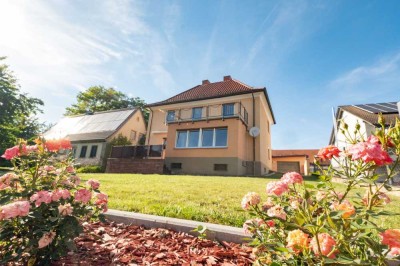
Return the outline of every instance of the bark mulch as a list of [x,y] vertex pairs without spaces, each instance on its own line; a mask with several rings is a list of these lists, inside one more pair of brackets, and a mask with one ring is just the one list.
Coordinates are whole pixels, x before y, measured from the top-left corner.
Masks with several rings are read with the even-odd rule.
[[139,226],[127,225],[112,223],[99,223],[84,224],[85,233],[76,239],[77,250],[52,265],[191,265],[251,265],[252,261],[251,256],[252,248],[247,246],[238,244],[225,242],[219,243],[194,237],[188,234],[164,229],[146,229]]

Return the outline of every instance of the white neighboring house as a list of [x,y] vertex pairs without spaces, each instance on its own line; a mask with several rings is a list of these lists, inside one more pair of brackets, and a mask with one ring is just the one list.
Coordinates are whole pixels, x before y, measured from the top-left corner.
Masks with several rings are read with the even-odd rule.
[[[329,144],[337,146],[341,150],[343,150],[349,146],[344,136],[340,131],[342,127],[342,123],[346,123],[349,128],[349,132],[353,132],[357,122],[360,124],[360,131],[364,136],[369,137],[375,131],[376,127],[379,127],[378,116],[381,112],[385,120],[385,126],[394,125],[396,121],[396,118],[399,118],[399,110],[396,102],[387,102],[385,103],[370,104],[350,105],[338,106],[336,113],[335,120],[337,131],[333,127],[330,139]],[[383,167],[380,172],[384,173],[385,169]],[[394,180],[399,180],[399,175]],[[334,162],[332,159],[332,163],[334,166]]]
[[42,135],[46,139],[51,139],[66,138],[70,140],[73,148],[73,153],[77,163],[84,165],[104,165],[110,148],[109,142],[120,134],[126,137],[131,141],[132,145],[137,145],[140,138],[145,136],[146,132],[146,125],[141,109],[123,109],[92,113],[88,113],[83,115],[69,116],[64,117],[55,125],[49,130]]

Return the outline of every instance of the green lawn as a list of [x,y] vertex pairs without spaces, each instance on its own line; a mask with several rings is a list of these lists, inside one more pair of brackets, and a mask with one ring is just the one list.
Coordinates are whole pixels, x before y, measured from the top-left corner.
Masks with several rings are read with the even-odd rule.
[[[265,191],[266,183],[278,177],[260,178],[240,177],[200,176],[166,175],[115,174],[79,174],[84,179],[94,178],[101,181],[101,190],[109,195],[109,208],[185,219],[222,224],[241,227],[244,221],[250,217],[240,206],[241,199],[247,192],[252,191],[258,192],[265,200],[266,196]],[[380,217],[379,223],[389,228],[400,228],[399,216]],[[400,198],[391,197],[393,201],[385,209],[397,212],[400,202]],[[317,180],[309,176],[305,181],[310,184],[316,184]],[[344,184],[337,184],[339,190],[344,188]],[[360,194],[364,195],[364,189],[359,189]]]

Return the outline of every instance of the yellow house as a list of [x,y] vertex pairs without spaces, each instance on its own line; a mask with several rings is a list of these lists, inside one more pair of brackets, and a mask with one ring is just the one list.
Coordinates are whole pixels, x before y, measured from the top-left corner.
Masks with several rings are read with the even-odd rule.
[[271,125],[275,124],[275,120],[271,105],[265,88],[254,88],[234,79],[226,75],[222,81],[212,83],[207,80],[203,80],[202,84],[185,91],[166,100],[148,105],[150,109],[150,115],[147,132],[146,145],[164,145],[165,149],[163,153],[166,167],[171,173],[184,174],[231,175],[262,175],[268,173],[272,169],[271,136]]
[[49,130],[43,134],[44,138],[49,139],[68,138],[71,142],[73,149],[73,154],[77,163],[84,165],[105,165],[105,161],[108,156],[111,148],[109,142],[120,135],[126,137],[133,145],[137,145],[141,137],[146,135],[146,126],[141,109],[126,108],[128,109],[123,109],[98,112],[72,116],[63,117],[60,121]]

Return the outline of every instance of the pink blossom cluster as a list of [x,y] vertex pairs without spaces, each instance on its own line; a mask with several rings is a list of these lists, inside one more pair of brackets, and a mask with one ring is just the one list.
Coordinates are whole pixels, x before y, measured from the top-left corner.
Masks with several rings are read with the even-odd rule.
[[29,212],[30,208],[30,202],[28,201],[18,201],[2,206],[0,206],[0,220],[9,219],[16,217],[20,217],[27,216]]
[[65,216],[71,215],[73,211],[73,208],[70,203],[69,203],[62,205],[58,206],[58,210],[60,215]]
[[74,197],[75,202],[80,202],[85,204],[89,202],[90,201],[92,196],[92,192],[86,189],[80,189],[75,192]]
[[45,146],[48,151],[53,152],[57,152],[60,150],[72,149],[71,142],[67,139],[54,139],[52,140],[46,140],[45,142]]
[[338,253],[338,250],[335,250],[336,242],[336,241],[333,237],[326,233],[319,233],[317,237],[313,237],[310,243],[312,249],[315,254],[318,255],[320,254],[318,246],[317,239],[318,238],[319,245],[321,252],[322,255],[330,258],[333,259],[335,258],[337,253]]
[[99,181],[94,179],[91,179],[87,181],[86,184],[91,187],[91,188],[95,190],[99,189],[100,185]]
[[345,220],[346,219],[352,216],[356,211],[354,206],[347,200],[343,200],[342,202],[338,202],[336,201],[331,204],[330,208],[335,211],[343,211],[342,216]]
[[6,174],[0,177],[0,190],[2,190],[8,188],[9,188],[13,181],[18,179],[17,175],[16,175],[13,173],[6,173]]
[[96,198],[95,205],[96,205],[103,209],[103,212],[107,212],[108,208],[108,196],[106,194],[102,193],[96,193]]
[[286,220],[286,213],[283,208],[279,205],[275,205],[267,210],[267,215],[270,217],[275,217],[284,220]]
[[49,245],[54,239],[56,235],[56,233],[52,231],[47,233],[46,233],[42,236],[38,242],[38,248],[40,249],[45,247]]
[[396,256],[400,255],[400,229],[387,229],[387,230],[379,234],[382,240],[382,244],[388,246],[390,250],[389,255],[392,256]]
[[53,201],[59,201],[59,199],[68,199],[71,197],[70,192],[66,189],[60,190],[56,190],[52,192],[48,191],[39,191],[34,194],[30,197],[30,201],[35,203],[35,206],[38,207],[43,203],[48,204],[52,202]]
[[329,160],[333,158],[334,157],[338,157],[340,153],[340,151],[337,147],[333,145],[330,145],[324,148],[320,149],[317,155],[317,157],[318,157],[323,160]]
[[266,188],[267,194],[272,195],[280,196],[284,193],[286,193],[289,189],[289,185],[295,184],[297,183],[299,184],[303,182],[303,178],[299,173],[295,172],[289,172],[284,174],[280,180],[281,181],[270,182],[268,183]]
[[37,145],[33,145],[31,146],[23,144],[21,145],[17,145],[11,148],[8,149],[7,148],[5,152],[1,157],[5,158],[6,160],[10,160],[16,157],[22,156],[23,155],[27,155],[31,153],[36,152],[38,149]]
[[273,220],[269,220],[265,221],[263,219],[259,218],[254,218],[256,219],[251,219],[246,221],[243,225],[244,233],[250,235],[254,234],[259,227],[266,227],[268,228],[273,227],[275,226],[275,222]]
[[260,203],[260,199],[261,201],[259,194],[255,192],[249,192],[244,196],[242,200],[241,205],[244,210],[247,210],[251,207],[249,206],[254,206]]
[[347,151],[347,152],[351,157],[352,160],[357,160],[361,159],[365,163],[373,162],[377,165],[380,166],[393,163],[393,161],[387,152],[383,150],[378,138],[375,136],[370,136],[367,141],[358,143],[351,146]]

